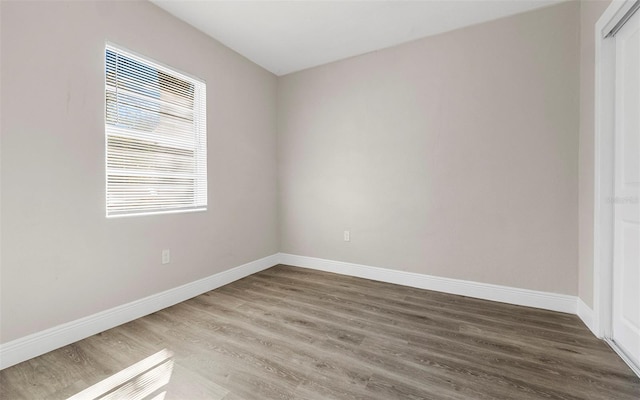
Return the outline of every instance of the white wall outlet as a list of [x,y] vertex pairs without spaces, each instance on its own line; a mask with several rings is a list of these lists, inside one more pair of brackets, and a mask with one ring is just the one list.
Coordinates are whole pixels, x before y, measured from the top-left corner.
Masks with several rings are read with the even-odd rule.
[[349,242],[350,240],[350,232],[349,230],[345,230],[343,235],[344,239],[345,242]]
[[163,249],[162,252],[162,264],[166,264],[170,263],[170,250],[168,249]]

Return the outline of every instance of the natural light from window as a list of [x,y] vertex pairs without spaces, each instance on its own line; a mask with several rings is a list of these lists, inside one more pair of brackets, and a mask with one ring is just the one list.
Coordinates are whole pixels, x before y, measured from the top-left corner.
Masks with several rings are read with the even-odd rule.
[[170,381],[173,369],[173,355],[171,351],[164,349],[105,379],[68,398],[68,400],[111,399],[144,400],[163,400],[167,392],[165,387]]
[[105,54],[105,135],[106,157],[106,217],[205,210],[207,205],[207,175],[206,86],[203,82],[114,46],[107,44]]

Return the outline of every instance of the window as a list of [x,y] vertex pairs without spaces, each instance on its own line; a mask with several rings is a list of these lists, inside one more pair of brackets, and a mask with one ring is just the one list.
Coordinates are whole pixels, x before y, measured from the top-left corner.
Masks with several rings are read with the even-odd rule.
[[206,85],[202,82],[107,44],[106,51],[105,129],[106,151],[106,209],[107,217],[144,214],[204,210],[207,204],[206,141]]

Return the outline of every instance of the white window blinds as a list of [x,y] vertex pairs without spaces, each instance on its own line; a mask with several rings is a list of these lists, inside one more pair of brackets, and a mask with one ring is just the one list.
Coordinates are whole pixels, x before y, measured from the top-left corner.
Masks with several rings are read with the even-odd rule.
[[106,205],[108,217],[123,215],[144,214],[200,210],[206,209],[207,202],[206,115],[206,85],[202,82],[107,44],[106,51],[105,133],[106,137]]

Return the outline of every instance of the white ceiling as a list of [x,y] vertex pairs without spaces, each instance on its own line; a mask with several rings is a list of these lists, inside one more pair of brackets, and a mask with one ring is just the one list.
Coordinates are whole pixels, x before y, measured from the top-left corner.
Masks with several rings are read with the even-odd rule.
[[420,38],[558,3],[564,0],[495,0],[351,1],[236,1],[190,0],[150,0],[155,4],[214,38],[278,76],[388,47]]

